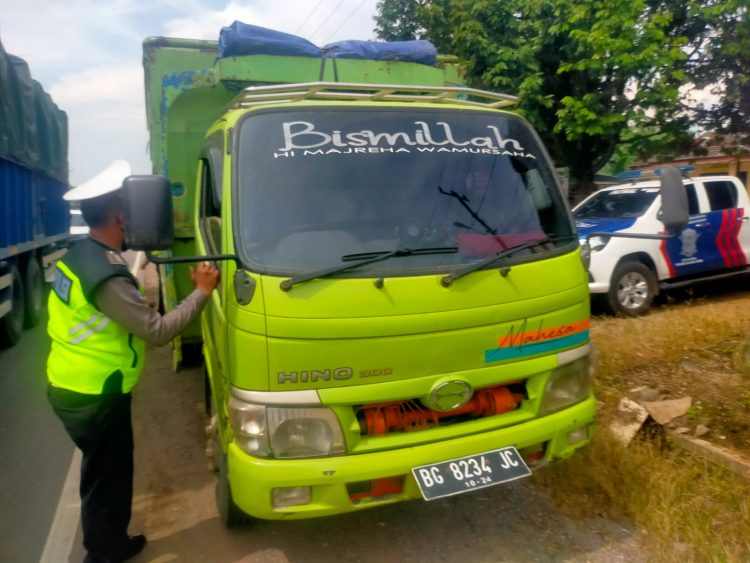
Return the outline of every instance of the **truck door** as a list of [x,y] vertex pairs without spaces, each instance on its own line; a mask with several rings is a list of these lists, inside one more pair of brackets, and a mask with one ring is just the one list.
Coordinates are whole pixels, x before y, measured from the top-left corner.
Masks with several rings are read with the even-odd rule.
[[[223,151],[209,148],[205,157],[200,161],[198,170],[200,203],[199,210],[199,225],[200,237],[199,248],[206,254],[221,254],[224,247],[223,241],[221,187],[221,156]],[[223,307],[226,297],[226,283],[220,280],[219,286],[212,293],[210,300],[205,309],[206,321],[203,332],[204,345],[208,353],[207,361],[211,361],[211,371],[214,393],[220,395],[215,397],[217,406],[224,404],[223,392],[225,391],[224,374],[227,365],[226,332],[226,318]],[[222,271],[222,280],[226,278],[227,262],[217,262],[213,264]]]
[[692,182],[685,185],[688,198],[689,212],[689,223],[682,231],[679,237],[663,241],[661,248],[669,269],[670,278],[694,275],[700,275],[715,268],[713,263],[715,252],[715,236],[712,232],[707,202],[703,191],[698,189]]
[[708,180],[703,182],[710,210],[706,214],[706,219],[709,225],[708,230],[712,244],[706,258],[712,270],[728,269],[745,266],[750,250],[750,229],[748,225],[747,209],[739,205],[740,200],[737,185],[730,180]]

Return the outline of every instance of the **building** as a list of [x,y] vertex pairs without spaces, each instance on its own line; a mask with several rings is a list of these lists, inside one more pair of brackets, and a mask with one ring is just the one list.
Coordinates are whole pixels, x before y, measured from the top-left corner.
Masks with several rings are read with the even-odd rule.
[[[691,154],[679,156],[670,162],[659,164],[694,168],[687,176],[730,175],[738,177],[750,192],[750,138],[737,134],[731,134],[723,135],[713,134],[703,136],[697,139],[696,145]],[[656,165],[653,161],[632,165],[633,170],[651,169]]]

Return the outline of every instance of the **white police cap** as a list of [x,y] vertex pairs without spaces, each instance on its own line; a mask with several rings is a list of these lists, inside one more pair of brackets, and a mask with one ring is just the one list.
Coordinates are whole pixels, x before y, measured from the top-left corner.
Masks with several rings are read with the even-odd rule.
[[63,195],[63,198],[68,201],[77,201],[90,199],[104,195],[115,191],[121,188],[124,180],[131,175],[131,166],[127,161],[120,159],[114,161],[106,168],[94,177],[70,190]]

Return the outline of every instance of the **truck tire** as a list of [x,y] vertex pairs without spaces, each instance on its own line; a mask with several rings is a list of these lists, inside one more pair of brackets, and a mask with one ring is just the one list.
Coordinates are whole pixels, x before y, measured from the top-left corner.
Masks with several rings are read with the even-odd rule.
[[638,316],[647,312],[657,291],[656,278],[651,269],[642,263],[634,261],[629,261],[618,265],[611,278],[609,291],[607,295],[607,303],[613,313],[625,316]]
[[235,528],[240,526],[249,522],[250,517],[240,510],[234,502],[228,477],[228,466],[227,455],[223,452],[219,436],[219,426],[216,422],[214,433],[214,444],[213,442],[215,465],[217,469],[216,474],[215,499],[220,519],[226,528]]
[[12,277],[11,287],[12,301],[12,307],[10,311],[0,319],[0,348],[9,347],[15,345],[21,336],[25,322],[25,307],[26,309],[24,290],[24,284],[20,274],[15,265],[10,268],[10,273]]
[[24,274],[25,308],[25,316],[24,327],[31,328],[37,325],[41,319],[42,313],[44,293],[44,278],[42,268],[39,262],[35,257],[31,257],[27,262]]
[[205,376],[205,384],[208,388],[204,393],[208,396],[209,424],[213,426],[212,441],[213,458],[212,463],[216,478],[215,497],[217,508],[221,522],[228,528],[235,528],[250,522],[250,517],[246,514],[234,503],[228,476],[228,465],[227,456],[222,449],[219,425],[217,411],[210,388],[210,382],[206,371]]

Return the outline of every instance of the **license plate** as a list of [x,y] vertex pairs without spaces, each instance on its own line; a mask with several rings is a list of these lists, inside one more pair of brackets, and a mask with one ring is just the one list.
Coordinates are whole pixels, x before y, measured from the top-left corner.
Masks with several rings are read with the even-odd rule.
[[438,463],[413,468],[412,472],[417,482],[424,499],[431,500],[463,493],[491,486],[529,476],[531,472],[514,446],[501,449]]

